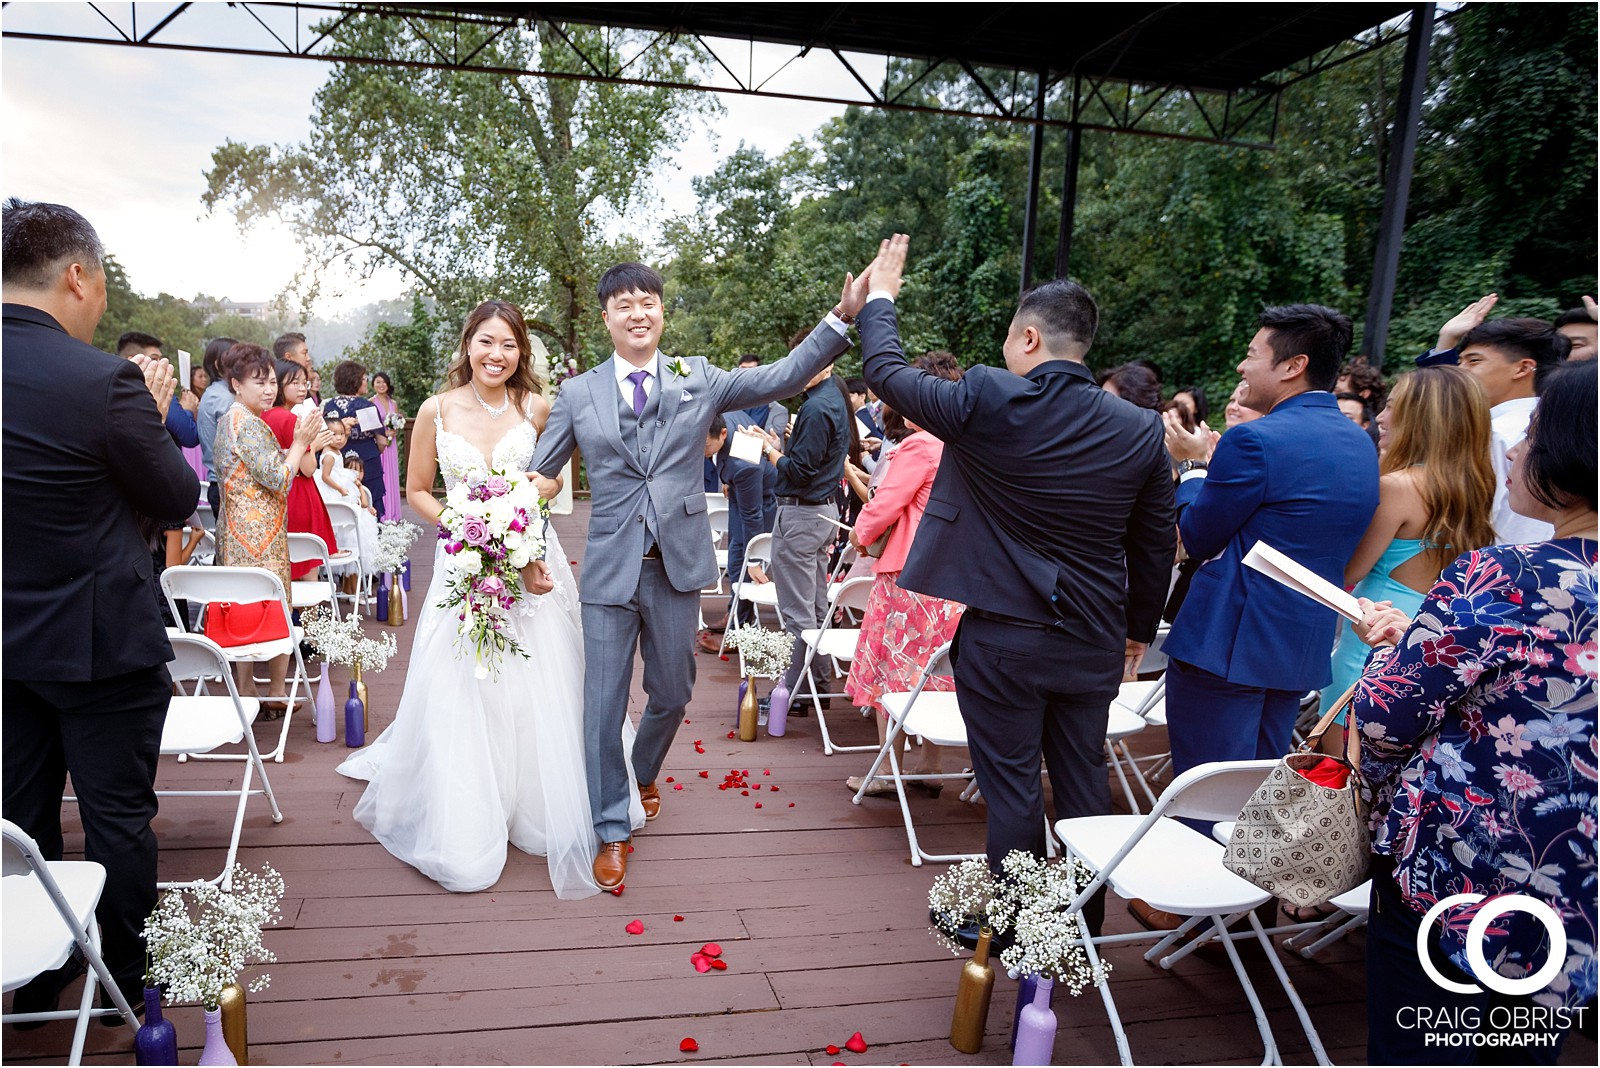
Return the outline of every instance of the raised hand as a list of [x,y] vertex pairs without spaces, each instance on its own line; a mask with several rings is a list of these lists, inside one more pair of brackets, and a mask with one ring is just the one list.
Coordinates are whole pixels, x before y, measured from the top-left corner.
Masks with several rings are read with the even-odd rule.
[[[320,412],[312,411],[307,411],[297,418],[294,429],[293,441],[305,447],[311,447],[320,435],[326,434],[326,424]],[[331,435],[327,435],[328,441],[331,441]]]
[[1209,428],[1202,426],[1193,431],[1187,430],[1183,425],[1180,414],[1175,411],[1162,412],[1165,445],[1175,462],[1189,459],[1208,461],[1220,436]]
[[1585,295],[1581,298],[1584,309],[1592,320],[1600,321],[1600,307],[1593,296]]
[[836,314],[853,317],[859,314],[865,303],[869,288],[871,265],[859,277],[847,272],[838,305],[835,309]]
[[1469,305],[1442,326],[1437,338],[1436,352],[1458,347],[1461,340],[1467,333],[1482,323],[1498,301],[1498,294],[1490,293]]
[[141,369],[146,387],[154,399],[162,421],[166,420],[170,405],[175,393],[176,381],[171,364],[164,359],[156,359],[141,355],[132,358],[132,362]]
[[903,274],[909,242],[909,235],[898,233],[880,243],[880,250],[870,269],[874,289],[888,291],[892,298],[897,298],[903,284]]

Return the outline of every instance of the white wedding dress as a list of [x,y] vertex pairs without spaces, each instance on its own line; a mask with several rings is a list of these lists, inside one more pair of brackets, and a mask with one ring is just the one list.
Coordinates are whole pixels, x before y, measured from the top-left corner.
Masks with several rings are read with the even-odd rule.
[[[513,611],[514,638],[529,657],[503,654],[498,678],[476,679],[471,653],[457,650],[456,615],[437,607],[447,594],[437,545],[432,583],[421,603],[405,685],[393,722],[371,745],[352,754],[337,771],[369,783],[353,814],[390,852],[451,891],[468,892],[490,888],[501,876],[509,843],[530,854],[545,855],[556,896],[579,899],[599,892],[591,870],[598,842],[591,818],[583,740],[583,636],[575,580],[552,527],[546,556],[557,586],[544,596],[525,595]],[[492,465],[465,439],[446,430],[436,417],[438,463],[447,488],[489,470],[528,471],[537,435],[529,422],[521,421],[495,445]],[[644,817],[635,786],[630,811],[633,827],[643,826]],[[631,722],[624,717],[625,743],[631,743]]]

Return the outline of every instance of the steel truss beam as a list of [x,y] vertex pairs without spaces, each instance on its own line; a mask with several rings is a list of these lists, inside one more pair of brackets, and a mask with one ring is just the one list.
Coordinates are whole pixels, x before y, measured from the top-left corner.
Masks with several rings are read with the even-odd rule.
[[[453,11],[402,4],[310,2],[242,3],[206,6],[210,25],[224,9],[235,17],[227,39],[174,40],[174,31],[195,25],[194,4],[178,3],[144,33],[138,33],[138,4],[128,4],[127,30],[106,10],[124,5],[87,3],[104,24],[101,35],[0,29],[3,37],[197,52],[370,64],[402,68],[455,70],[511,77],[529,76],[791,99],[935,114],[1009,124],[1154,136],[1254,148],[1270,148],[1276,133],[1279,97],[1285,88],[1406,36],[1405,19],[1346,41],[1291,65],[1268,81],[1229,91],[1181,84],[1150,85],[1061,71],[1044,74],[1045,108],[1038,107],[1041,74],[1032,70],[978,66],[958,56],[898,56],[888,49],[878,54],[891,59],[881,79],[864,74],[853,55],[827,41],[827,25],[768,74],[757,76],[754,39],[735,41],[662,31],[640,44],[640,32],[618,25],[601,25],[603,49],[585,49],[558,23],[467,10]],[[862,89],[858,98],[771,89],[779,73],[815,50],[829,52]],[[560,44],[571,69],[509,68],[491,62],[490,45],[504,34],[523,27],[540,29]],[[400,43],[420,46],[426,59],[354,51],[336,39],[337,29],[354,16],[388,18]],[[708,60],[699,82],[677,82],[640,76],[633,66],[652,50],[681,41],[693,43]],[[950,80],[943,99],[926,92],[925,84],[936,71]],[[282,25],[285,12],[293,18],[294,34],[280,35],[263,15]],[[315,27],[302,41],[301,26]]]

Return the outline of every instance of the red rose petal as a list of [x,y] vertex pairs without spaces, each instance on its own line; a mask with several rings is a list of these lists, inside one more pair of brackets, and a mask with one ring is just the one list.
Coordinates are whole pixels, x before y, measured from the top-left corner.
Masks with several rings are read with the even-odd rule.
[[709,971],[711,967],[711,963],[709,959],[702,954],[696,953],[691,956],[691,963],[697,972],[703,974]]
[[680,1052],[692,1053],[700,1051],[697,1041],[691,1037],[685,1037],[680,1043],[679,1048]]
[[667,783],[674,783],[675,781],[674,777],[668,776],[663,780]]
[[795,807],[795,803],[791,802],[788,805],[788,807]]
[[618,886],[610,891],[614,896],[621,896],[625,889],[625,884],[619,884]]
[[769,785],[768,788],[771,792],[779,792],[779,787],[775,785]]
[[860,1054],[866,1052],[869,1047],[859,1031],[854,1033],[846,1043],[845,1048],[854,1053]]
[[704,778],[708,778],[710,772],[703,770],[698,773],[699,777]]
[[749,789],[741,790],[741,795],[745,796],[749,796],[749,791]]
[[841,1047],[831,1044],[830,1044],[825,1047],[825,1052],[829,1055],[838,1055],[841,1051]]
[[730,740],[736,737],[736,731],[729,731],[726,736]]
[[643,933],[645,928],[641,920],[635,919],[626,925],[625,929],[629,935],[639,935]]
[[628,847],[628,853],[631,854],[634,852],[634,847],[630,845]]
[[770,776],[771,772],[769,767],[763,770],[763,775]]
[[759,809],[763,807],[762,803],[758,801],[754,803],[754,808]]
[[729,661],[729,654],[721,654],[719,658],[721,661],[725,662]]
[[719,959],[710,960],[710,967],[720,971],[728,968],[727,962]]
[[681,915],[673,915],[673,922],[683,922],[685,917]]
[[708,943],[704,945],[700,951],[706,957],[713,958],[720,957],[723,951],[719,944],[713,943]]
[[683,721],[683,725],[689,725],[692,721],[686,718]]
[[673,789],[681,791],[683,788],[682,784],[675,784],[673,785]]

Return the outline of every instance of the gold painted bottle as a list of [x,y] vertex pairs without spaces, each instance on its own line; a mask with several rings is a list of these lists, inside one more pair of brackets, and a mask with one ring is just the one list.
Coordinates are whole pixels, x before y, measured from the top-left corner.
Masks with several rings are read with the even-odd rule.
[[244,987],[236,981],[223,986],[219,999],[221,1014],[221,1023],[224,1039],[239,1065],[248,1065],[247,1014],[246,993]]
[[952,1046],[963,1053],[974,1054],[981,1051],[994,983],[994,969],[988,962],[992,936],[991,928],[981,927],[974,956],[963,965],[952,1021],[950,1040]]
[[745,691],[740,703],[738,721],[738,736],[742,742],[754,742],[757,737],[758,707],[757,687],[754,677],[748,677],[746,681]]
[[398,628],[403,625],[403,610],[401,600],[401,589],[398,573],[390,576],[388,587],[387,621],[389,626]]
[[357,696],[361,702],[363,710],[363,734],[370,734],[370,702],[367,688],[362,677],[362,670],[360,664],[354,664],[352,668],[352,681],[356,684]]

